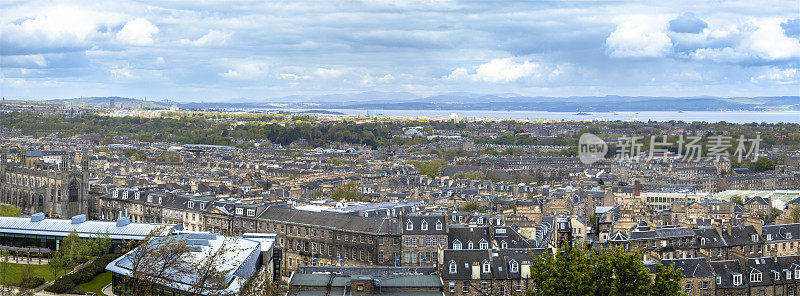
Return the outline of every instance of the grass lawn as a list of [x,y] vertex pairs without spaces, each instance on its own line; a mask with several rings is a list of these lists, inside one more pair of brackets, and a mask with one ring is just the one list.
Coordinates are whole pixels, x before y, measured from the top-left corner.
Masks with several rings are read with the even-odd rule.
[[[6,282],[12,285],[17,285],[21,282],[23,273],[28,271],[26,269],[26,264],[7,263],[8,265],[5,276]],[[48,282],[54,280],[53,274],[51,270],[48,265],[31,265],[30,269],[35,277],[39,277],[44,279]],[[2,269],[0,269],[0,281],[2,281]],[[59,270],[59,276],[63,276],[63,270]]]
[[76,286],[75,290],[87,292],[93,292],[99,295],[104,296],[101,290],[107,285],[111,283],[112,277],[110,270],[102,273],[95,277],[89,282]]

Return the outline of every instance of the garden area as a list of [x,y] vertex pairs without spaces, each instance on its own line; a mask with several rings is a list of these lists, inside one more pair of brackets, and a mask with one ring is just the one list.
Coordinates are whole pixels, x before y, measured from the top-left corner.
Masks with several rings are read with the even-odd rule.
[[19,287],[23,289],[32,289],[50,283],[43,290],[54,293],[79,293],[92,292],[103,296],[102,289],[111,282],[111,273],[105,270],[106,265],[116,258],[118,254],[108,254],[111,249],[111,241],[107,234],[98,234],[88,238],[82,238],[74,231],[61,241],[59,250],[53,253],[42,261],[28,257],[34,255],[30,253],[23,255],[13,250],[26,249],[8,247],[0,253],[0,284]]

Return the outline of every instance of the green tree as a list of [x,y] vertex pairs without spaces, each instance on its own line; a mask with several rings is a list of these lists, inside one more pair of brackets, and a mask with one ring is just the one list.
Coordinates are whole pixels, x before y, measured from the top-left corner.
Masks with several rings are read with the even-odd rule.
[[800,206],[796,206],[791,208],[790,213],[794,223],[796,223],[800,222]]
[[743,200],[741,196],[737,195],[730,198],[731,203],[732,202],[739,205],[743,205]]
[[467,202],[467,203],[463,205],[462,210],[468,212],[473,212],[478,211],[482,212],[483,210],[483,208],[477,203],[473,201],[469,202]]
[[12,205],[11,205],[4,204],[0,205],[0,216],[18,217],[21,216],[21,210],[19,207]]
[[428,162],[414,161],[410,162],[411,165],[420,170],[420,173],[427,176],[431,178],[435,178],[439,175],[442,168],[447,165],[445,161],[439,160],[433,160]]
[[365,201],[365,197],[360,190],[361,184],[357,182],[353,181],[348,181],[341,184],[334,189],[331,193],[331,198],[338,201]]
[[680,281],[682,274],[679,270],[669,267],[655,266],[655,278],[652,277],[650,271],[641,260],[643,253],[637,250],[629,251],[622,248],[617,248],[608,250],[598,249],[592,249],[585,246],[577,246],[560,249],[554,254],[549,252],[534,258],[530,267],[532,280],[536,289],[527,291],[527,295],[650,295],[680,295]]

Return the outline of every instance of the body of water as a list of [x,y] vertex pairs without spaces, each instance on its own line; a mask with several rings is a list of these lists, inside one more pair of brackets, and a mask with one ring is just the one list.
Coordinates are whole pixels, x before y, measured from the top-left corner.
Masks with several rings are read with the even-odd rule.
[[[667,121],[671,120],[693,122],[691,121],[746,123],[756,122],[777,123],[800,123],[800,111],[687,111],[683,112],[673,111],[612,112],[614,113],[591,112],[587,115],[577,115],[577,112],[516,111],[491,111],[469,110],[371,110],[349,109],[324,109],[354,116],[373,116],[399,118],[404,117],[426,117],[447,118],[454,115],[460,118],[481,118],[527,120],[603,120],[614,121],[618,120],[625,121],[635,120],[640,121]],[[284,109],[293,112],[307,111],[307,109]]]

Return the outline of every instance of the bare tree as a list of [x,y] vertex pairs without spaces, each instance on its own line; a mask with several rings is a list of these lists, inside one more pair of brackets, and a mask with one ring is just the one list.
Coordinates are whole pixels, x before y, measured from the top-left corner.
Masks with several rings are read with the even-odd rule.
[[236,294],[226,290],[228,287],[227,275],[234,271],[234,267],[228,268],[224,268],[226,261],[237,254],[242,251],[231,246],[236,246],[236,238],[226,237],[222,244],[219,248],[209,249],[203,256],[201,260],[190,264],[192,272],[191,276],[192,278],[191,286],[188,292],[194,295],[203,295],[226,296]]
[[263,268],[259,271],[253,273],[242,285],[238,295],[243,296],[276,296],[291,295],[291,291],[279,282],[276,282],[271,279],[269,273]]
[[190,254],[190,248],[186,245],[186,236],[162,236],[166,230],[166,226],[156,228],[150,232],[138,246],[133,242],[129,242],[129,248],[133,249],[126,255],[130,265],[130,275],[126,277],[126,283],[127,292],[134,296],[143,296],[154,295],[159,285],[166,286],[173,280],[190,272],[184,261]]

